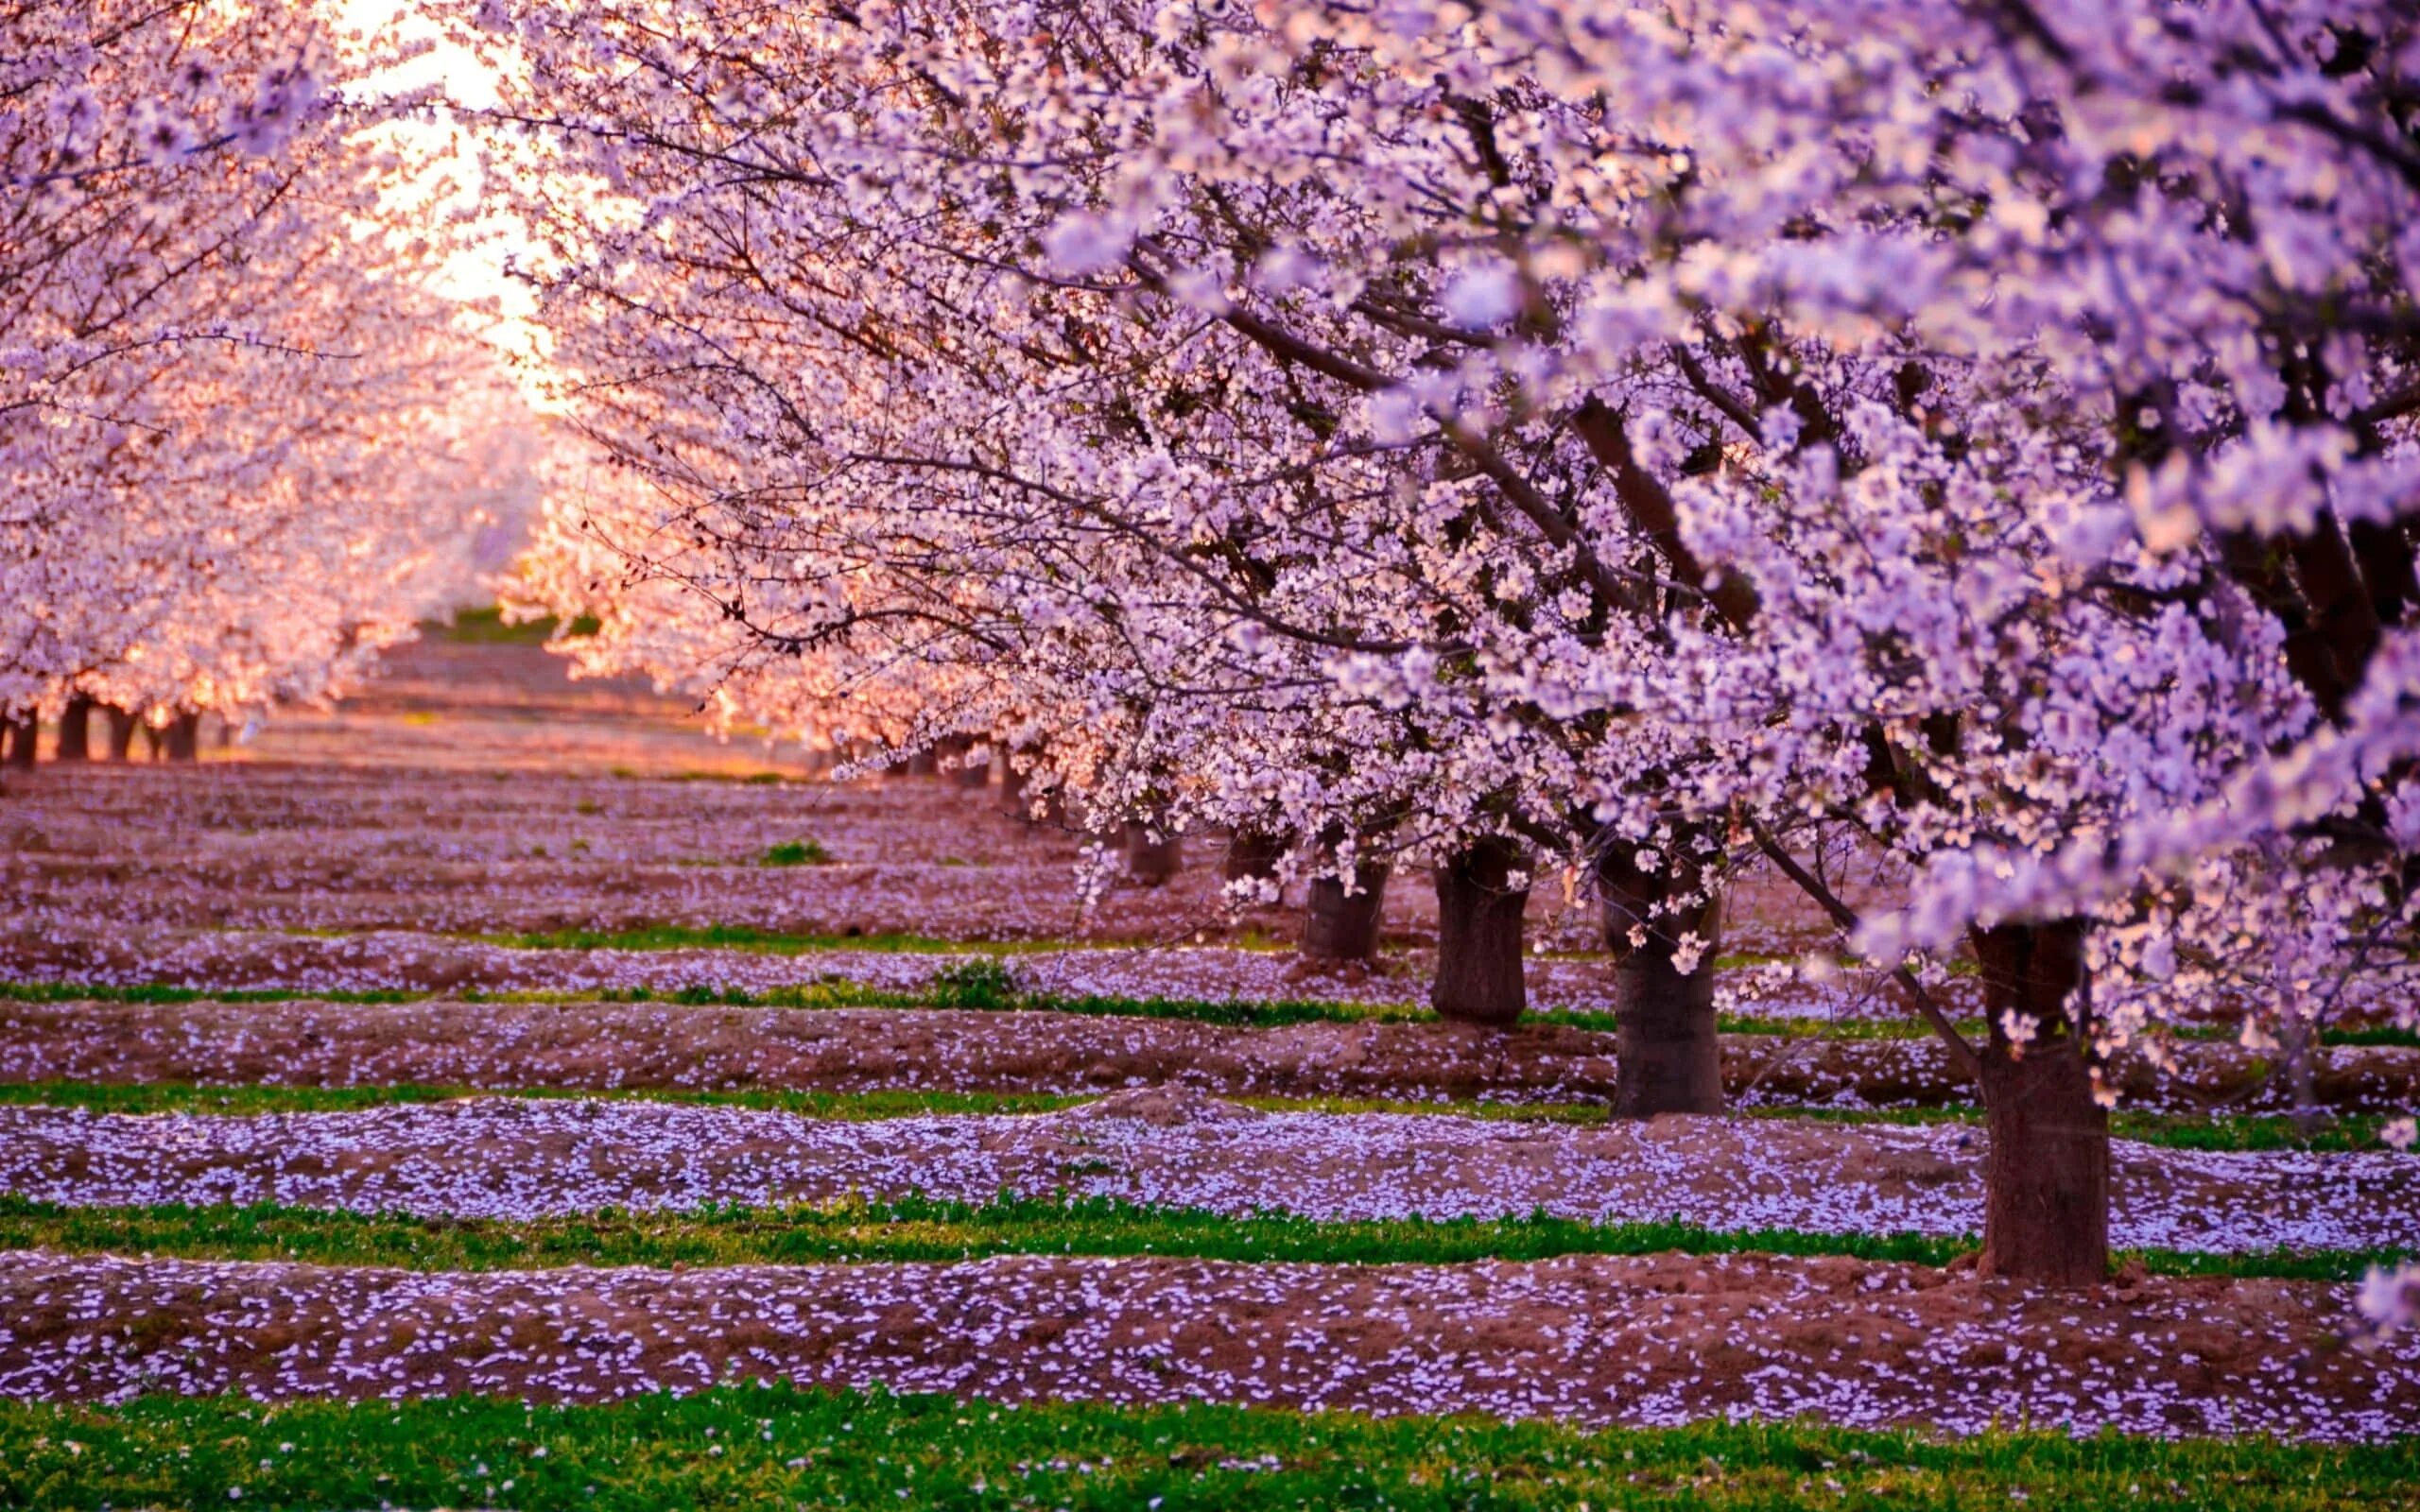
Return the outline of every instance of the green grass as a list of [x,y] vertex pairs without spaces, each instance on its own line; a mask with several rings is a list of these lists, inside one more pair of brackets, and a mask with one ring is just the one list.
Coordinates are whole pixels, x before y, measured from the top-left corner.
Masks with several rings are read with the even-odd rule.
[[459,937],[514,950],[614,951],[648,952],[697,949],[719,949],[777,955],[796,955],[845,950],[903,954],[1009,955],[1074,950],[1122,948],[1112,944],[1046,940],[974,941],[948,939],[906,932],[843,933],[785,932],[744,925],[661,925],[617,930],[578,929],[467,935]]
[[[83,1208],[0,1195],[0,1249],[151,1254],[212,1260],[288,1260],[331,1265],[389,1265],[426,1271],[477,1271],[578,1265],[648,1266],[957,1261],[1002,1254],[1163,1255],[1248,1263],[1393,1264],[1544,1260],[1570,1254],[1783,1254],[1944,1264],[1977,1247],[1972,1238],[1767,1229],[1727,1230],[1674,1222],[1596,1224],[1535,1214],[1525,1218],[1325,1222],[1275,1212],[1237,1218],[1199,1210],[1150,1208],[1106,1198],[1003,1197],[980,1205],[919,1199],[754,1208],[732,1204],[674,1212],[606,1211],[542,1220],[436,1219],[261,1204]],[[2410,1257],[2408,1250],[2210,1252],[2121,1251],[2154,1274],[2342,1281]]]
[[[2377,1140],[2384,1115],[2334,1112],[2307,1131],[2289,1114],[2206,1114],[2119,1110],[2111,1114],[2111,1132],[2118,1138],[2168,1148],[2225,1152],[2303,1150],[2325,1153],[2395,1153]],[[1740,1108],[1734,1112],[1750,1117],[1859,1124],[1930,1125],[1949,1123],[1982,1124],[1983,1108],[1971,1105],[1877,1109],[1781,1105]]]
[[39,1107],[123,1114],[186,1113],[243,1116],[292,1112],[338,1112],[389,1106],[428,1104],[473,1096],[506,1096],[542,1100],[648,1101],[788,1112],[820,1119],[867,1121],[928,1114],[1023,1114],[1056,1110],[1092,1100],[1086,1096],[1030,1093],[956,1092],[916,1090],[839,1092],[774,1089],[705,1091],[680,1090],[484,1089],[406,1083],[337,1087],[165,1083],[102,1084],[53,1081],[0,1083],[0,1106]]
[[[566,931],[475,937],[516,949],[659,949],[719,947],[788,954],[854,948],[911,954],[983,955],[940,969],[925,989],[902,991],[835,979],[761,991],[693,988],[662,993],[644,988],[584,993],[243,990],[41,982],[0,983],[0,1001],[147,1003],[318,1001],[335,1003],[400,1004],[445,997],[461,1002],[593,1003],[666,1003],[706,1006],[821,1009],[847,1007],[955,1007],[1182,1020],[1241,1027],[1270,1027],[1313,1022],[1437,1022],[1434,1011],[1409,1002],[1371,1003],[1327,1000],[1211,1000],[1095,994],[1072,995],[1025,989],[998,957],[1062,949],[1056,942],[960,942],[906,934],[856,936],[785,935],[738,926],[622,932]],[[1726,1033],[1804,1039],[1895,1040],[1927,1038],[1926,1026],[1893,1021],[1817,1021],[1724,1016],[1720,1026]],[[1530,1016],[1529,1023],[1611,1034],[1616,1026],[1614,1013],[1591,1010],[1561,1010]]]
[[[212,989],[157,985],[0,982],[0,1001],[174,1004],[301,1001],[388,1005],[435,1000],[552,1004],[655,1002],[707,1006],[820,1009],[849,1007],[959,1007],[1182,1020],[1242,1027],[1266,1027],[1315,1022],[1437,1022],[1435,1013],[1410,1002],[1371,1003],[1316,999],[1210,1000],[1094,994],[1078,996],[1025,989],[997,959],[979,959],[942,968],[924,990],[892,990],[835,979],[758,992],[694,988],[660,993],[645,988],[591,992]],[[963,942],[908,934],[862,936],[784,935],[738,925],[619,932],[571,931],[469,937],[518,949],[660,949],[720,947],[789,954],[845,949],[999,958],[1083,946],[1046,941]],[[1789,1039],[1862,1041],[1928,1040],[1930,1028],[1911,1020],[1831,1020],[1723,1015],[1718,1025],[1724,1034]],[[1524,1023],[1611,1034],[1617,1024],[1611,1011],[1559,1009],[1531,1014]],[[2329,1032],[2322,1037],[2327,1044],[2420,1044],[2411,1031],[2380,1027]],[[1964,1026],[1979,1037],[1980,1023]]]
[[832,861],[831,855],[819,841],[808,839],[780,843],[769,848],[758,856],[759,864],[768,867],[820,866]]
[[[553,637],[560,624],[553,616],[514,624],[506,624],[499,606],[457,610],[450,622],[432,622],[428,627],[447,641],[463,644],[539,644]],[[572,621],[566,638],[585,637],[596,634],[601,626],[594,617],[581,616]]]
[[420,991],[382,990],[214,989],[158,984],[125,985],[37,981],[0,981],[0,1002],[56,1004],[84,1002],[161,1005],[170,1005],[205,1002],[238,1004],[306,1001],[368,1005],[392,1005],[426,1001],[438,994]]
[[562,1005],[654,1003],[699,1006],[795,1009],[975,1007],[1099,1016],[1167,1018],[1240,1026],[1269,1026],[1318,1022],[1434,1022],[1434,1014],[1409,1005],[1376,1005],[1314,1000],[1190,1000],[1097,995],[1072,996],[1018,989],[977,961],[943,967],[927,988],[902,992],[835,979],[755,992],[695,988],[661,993],[645,988],[588,992],[470,990],[451,993],[390,990],[210,989],[163,985],[120,985],[45,982],[0,982],[0,1001],[52,1004],[84,1002],[148,1004],[315,1002],[391,1005],[435,1000]]
[[1297,1413],[1204,1405],[1022,1404],[757,1384],[570,1408],[467,1398],[357,1404],[147,1398],[118,1408],[0,1403],[0,1506],[71,1508],[138,1505],[300,1508],[461,1505],[614,1512],[679,1508],[1063,1508],[1069,1512],[1266,1512],[1283,1508],[1477,1512],[1522,1509],[1781,1512],[1809,1506],[1930,1512],[2031,1505],[2066,1512],[2340,1512],[2401,1504],[2420,1470],[2420,1439],[2357,1447],[1997,1432],[1956,1440],[1789,1424],[1700,1424],[1677,1429],[1587,1432],[1547,1422]]
[[[341,1111],[401,1104],[425,1104],[470,1096],[651,1101],[780,1111],[822,1119],[861,1121],[927,1114],[1017,1114],[1054,1111],[1096,1100],[1094,1095],[897,1090],[850,1092],[763,1088],[725,1091],[666,1089],[489,1088],[412,1084],[333,1087],[265,1084],[215,1085],[176,1082],[105,1084],[58,1080],[0,1083],[0,1106],[33,1106],[126,1114],[185,1113],[238,1115]],[[2390,1153],[2377,1140],[2381,1115],[2341,1114],[2305,1133],[2289,1116],[2118,1112],[2111,1120],[2116,1137],[2156,1146],[2212,1151],[2297,1151]],[[1236,1095],[1224,1100],[1278,1112],[1444,1114],[1506,1122],[1585,1125],[1608,1123],[1611,1112],[1602,1103],[1518,1104],[1482,1101]],[[1831,1123],[1927,1125],[1947,1123],[1980,1125],[1983,1111],[1971,1104],[1924,1108],[1860,1109],[1784,1105],[1739,1108],[1735,1116]]]

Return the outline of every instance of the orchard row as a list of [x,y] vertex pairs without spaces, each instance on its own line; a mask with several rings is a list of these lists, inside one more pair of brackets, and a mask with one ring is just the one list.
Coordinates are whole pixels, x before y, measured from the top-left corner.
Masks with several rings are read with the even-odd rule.
[[[1617,975],[1623,1112],[1720,1108],[1712,985],[1728,878],[1745,862],[1789,876],[1865,957],[1910,963],[1899,986],[1980,1082],[1992,1121],[1986,1267],[2062,1282],[2106,1268],[2108,1057],[2216,1019],[2293,1062],[2333,1015],[2411,1013],[2420,794],[2415,575],[2420,33],[2398,5],[1790,4],[1607,6],[1591,0],[1244,7],[1203,0],[931,0],[801,13],[750,3],[461,3],[458,34],[503,80],[486,150],[538,246],[529,265],[571,417],[592,446],[559,467],[520,593],[529,608],[596,623],[562,647],[589,671],[646,671],[719,714],[868,760],[1004,764],[1021,799],[1099,834],[1092,885],[1183,834],[1231,834],[1238,896],[1313,879],[1312,948],[1346,953],[1386,877],[1432,873],[1440,900],[1439,1011],[1495,1023],[1521,1012],[1524,897],[1541,886],[1593,893]],[[1979,971],[1987,1032],[1962,1035],[1936,999],[1952,956]]]

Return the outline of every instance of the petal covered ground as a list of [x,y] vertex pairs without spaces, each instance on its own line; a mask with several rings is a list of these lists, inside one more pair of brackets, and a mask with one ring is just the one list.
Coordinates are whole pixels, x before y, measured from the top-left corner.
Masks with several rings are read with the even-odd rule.
[[[1981,1228],[1980,1136],[1967,1127],[1851,1126],[1675,1116],[1597,1128],[1424,1115],[1261,1112],[1190,1093],[1151,1090],[1051,1113],[829,1121],[779,1112],[662,1103],[481,1098],[346,1112],[223,1116],[0,1108],[0,1189],[67,1206],[272,1204],[446,1217],[531,1219],[596,1211],[915,1198],[980,1203],[997,1194],[1094,1196],[1237,1215],[1280,1211],[1318,1220],[1552,1216],[1608,1223],[1680,1222],[1712,1228],[1960,1235]],[[2404,1242],[2420,1203],[2420,1160],[2392,1154],[2213,1153],[2117,1143],[2113,1240],[2119,1246],[2211,1250],[2381,1248]]]
[[[0,1107],[0,1190],[69,1210],[0,1261],[0,1397],[119,1401],[147,1391],[376,1399],[465,1391],[593,1401],[760,1378],[987,1396],[1482,1414],[1651,1426],[1720,1416],[1964,1432],[2025,1421],[2071,1431],[2374,1439],[2420,1432],[2420,1340],[2354,1348],[2349,1285],[2166,1275],[2056,1293],[1917,1264],[1748,1253],[1375,1264],[1023,1253],[956,1262],[700,1267],[417,1270],[102,1254],[74,1221],[143,1204],[251,1203],[492,1219],[839,1199],[1100,1195],[1149,1209],[1340,1219],[1465,1215],[1691,1223],[1709,1229],[1969,1235],[1979,1227],[1981,1129],[1740,1117],[1598,1125],[1434,1114],[1252,1110],[1222,1097],[1601,1104],[1615,1085],[1614,1035],[1548,1014],[1509,1035],[1415,1022],[1218,1022],[1119,1014],[926,1008],[938,971],[991,960],[1046,997],[1401,1005],[1423,997],[1435,909],[1418,878],[1391,889],[1387,954],[1367,969],[1309,970],[1283,949],[1291,913],[1219,908],[1212,845],[1168,887],[1117,886],[1083,938],[1071,904],[1077,841],[999,815],[997,798],[941,780],[827,784],[699,739],[669,704],[627,688],[572,690],[532,646],[415,650],[380,696],[276,727],[261,750],[193,769],[43,770],[12,792],[0,830],[0,1080],[636,1091],[1042,1092],[1101,1097],[1059,1112],[835,1119],[641,1098],[484,1096],[337,1112],[104,1114],[26,1100]],[[2420,1233],[2420,1160],[2382,1153],[2217,1153],[2118,1143],[2116,1242],[2193,1254],[2408,1247]],[[1730,1095],[1763,1111],[1970,1103],[1974,1094],[1930,1039],[1727,1036]],[[2290,1091],[2259,1054],[2209,1040],[2181,1042],[2176,1075],[2119,1068],[2129,1108],[2273,1111]],[[2394,1043],[2327,1047],[2312,1087],[2323,1108],[2396,1114],[2420,1102],[2420,1050]],[[1899,1011],[1869,978],[1776,989],[1771,969],[1742,958],[1722,973],[1730,1010],[1855,1022]],[[1737,892],[1727,947],[1752,955],[1818,943],[1824,932],[1767,877]],[[1603,959],[1547,954],[1527,967],[1540,1007],[1603,1008],[1611,988]],[[1543,885],[1533,897],[1533,936],[1560,950],[1589,944],[1587,910]],[[665,996],[825,989],[838,1007],[686,1005]],[[680,934],[733,926],[788,934],[771,949],[700,946]],[[156,986],[264,992],[271,1001],[146,1001]],[[810,838],[830,865],[767,867],[768,848]],[[404,1004],[312,1001],[310,992],[430,993]],[[117,984],[122,1001],[80,1000],[60,983]],[[1947,977],[1942,996],[1970,1011],[1969,983]]]
[[1471,1413],[1651,1426],[1715,1417],[1927,1426],[1950,1434],[2025,1423],[2142,1433],[2371,1438],[2420,1431],[2420,1344],[2363,1353],[2336,1337],[2344,1289],[2306,1283],[2151,1280],[2084,1295],[2044,1293],[1926,1267],[1756,1256],[1572,1257],[1545,1263],[1422,1266],[1256,1264],[1152,1258],[1005,1257],[965,1263],[426,1275],[386,1270],[36,1255],[0,1256],[0,1395],[119,1400],[141,1390],[369,1399],[468,1392],[589,1401],[756,1378],[1029,1399],[1222,1402],[1390,1413]]

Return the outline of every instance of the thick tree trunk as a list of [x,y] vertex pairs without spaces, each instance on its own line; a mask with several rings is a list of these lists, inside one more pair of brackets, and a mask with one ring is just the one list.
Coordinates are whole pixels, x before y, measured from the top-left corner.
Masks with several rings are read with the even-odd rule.
[[36,763],[36,745],[39,726],[37,716],[29,714],[23,716],[11,716],[0,721],[0,735],[5,735],[5,749],[0,751],[0,760],[12,768],[31,770]]
[[[2107,1278],[2110,1165],[2107,1112],[2094,1097],[2087,1046],[2071,1007],[2087,984],[2083,921],[2070,919],[2046,924],[2010,924],[1971,932],[1979,965],[1991,1040],[1980,1057],[1988,1136],[1982,1273],[2056,1286],[2097,1284]],[[2010,1020],[2033,1026],[2031,1040],[2009,1035]]]
[[1374,954],[1379,936],[1389,868],[1383,862],[1358,866],[1355,880],[1357,889],[1348,895],[1344,882],[1331,878],[1315,878],[1309,885],[1302,954],[1318,959],[1356,961],[1368,960]]
[[1440,917],[1439,953],[1431,996],[1432,1006],[1443,1020],[1502,1027],[1515,1023],[1526,1007],[1523,947],[1523,918],[1529,894],[1528,885],[1511,886],[1508,878],[1526,859],[1512,844],[1497,837],[1482,840],[1437,868],[1435,877]]
[[1174,877],[1183,868],[1182,840],[1176,833],[1138,820],[1129,820],[1125,828],[1124,850],[1127,867],[1132,880],[1146,886],[1161,886]]
[[91,717],[96,703],[91,696],[79,694],[69,697],[61,717],[56,759],[62,762],[85,762],[91,759],[90,729]]
[[[1606,945],[1614,956],[1616,1035],[1616,1116],[1644,1118],[1666,1112],[1719,1114],[1725,1108],[1714,989],[1721,915],[1719,894],[1676,913],[1658,911],[1670,896],[1694,889],[1664,870],[1644,873],[1634,865],[1634,849],[1612,844],[1599,853],[1596,868]],[[1682,936],[1694,934],[1703,943],[1691,970],[1684,971],[1675,954]]]
[[1667,1112],[1719,1114],[1725,1108],[1711,961],[1703,959],[1691,973],[1679,971],[1668,941],[1657,935],[1616,964],[1616,1085],[1613,1111],[1616,1116],[1645,1118]]
[[167,761],[185,763],[198,761],[200,714],[194,712],[184,712],[175,716],[164,730],[164,756]]
[[139,724],[138,717],[134,713],[112,706],[103,705],[102,710],[106,717],[108,728],[109,756],[112,761],[123,763],[131,760],[131,750]]

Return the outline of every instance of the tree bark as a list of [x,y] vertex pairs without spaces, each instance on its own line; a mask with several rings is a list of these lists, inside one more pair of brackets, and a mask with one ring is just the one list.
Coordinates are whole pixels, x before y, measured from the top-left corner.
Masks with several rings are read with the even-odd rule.
[[1517,1022],[1526,1006],[1522,924],[1530,888],[1511,885],[1508,876],[1527,859],[1512,842],[1490,836],[1438,866],[1435,875],[1440,919],[1439,952],[1431,995],[1432,1007],[1444,1020],[1506,1028]]
[[103,705],[102,710],[106,717],[108,728],[109,757],[111,761],[122,763],[130,761],[139,721],[134,713],[112,706]]
[[0,760],[14,768],[29,770],[35,766],[38,733],[38,715],[27,714],[24,716],[9,716],[0,723],[0,731],[5,733],[5,752],[0,752]]
[[1301,949],[1304,955],[1325,960],[1367,960],[1374,954],[1379,936],[1389,868],[1384,863],[1364,863],[1357,868],[1355,880],[1357,890],[1348,894],[1342,880],[1317,877],[1309,884],[1305,923]]
[[1173,878],[1183,868],[1182,840],[1173,831],[1160,831],[1145,821],[1130,820],[1125,827],[1124,850],[1127,868],[1132,880],[1146,886],[1159,886]]
[[[1596,865],[1605,942],[1614,958],[1616,1034],[1616,1117],[1647,1118],[1662,1113],[1720,1114],[1725,1108],[1714,989],[1720,924],[1720,898],[1715,895],[1676,914],[1658,911],[1674,894],[1697,890],[1692,878],[1675,879],[1668,870],[1641,871],[1634,847],[1614,843],[1599,852]],[[1685,934],[1694,934],[1704,943],[1691,971],[1682,971],[1675,951]]]
[[1242,830],[1232,835],[1222,865],[1222,876],[1226,881],[1265,880],[1273,877],[1286,849],[1284,839],[1254,830]]
[[[1004,808],[1009,814],[1030,824],[1045,825],[1063,825],[1068,820],[1064,791],[1062,786],[1052,786],[1040,795],[1041,813],[1035,814],[1037,769],[1032,767],[1020,771],[1011,763],[1003,767]],[[1031,752],[1031,760],[1038,765],[1042,759],[1042,752]]]
[[199,760],[200,714],[196,712],[185,712],[176,715],[164,729],[164,758],[170,762],[188,763]]
[[[2093,1285],[2107,1279],[2110,1164],[2107,1112],[2093,1095],[2089,1047],[2075,1005],[2088,985],[2083,920],[2066,919],[2045,924],[2008,924],[1970,932],[1979,965],[1991,1040],[1982,1056],[1981,1084],[1988,1129],[1982,1273],[2055,1286]],[[2013,1022],[2032,1026],[2031,1039],[2009,1033]]]
[[69,697],[61,716],[56,759],[62,762],[86,762],[91,759],[90,724],[95,702],[90,696],[78,694]]
[[974,737],[961,734],[944,738],[933,747],[937,770],[945,770],[951,781],[969,787],[979,787],[987,784],[990,778],[989,764],[969,764],[967,759],[977,743]]
[[2317,1098],[2317,1074],[2320,1046],[2315,1026],[2300,1013],[2290,1013],[2281,1026],[2281,1050],[2287,1079],[2293,1125],[2297,1133],[2307,1138],[2317,1132],[2325,1117]]
[[1029,770],[1020,770],[1013,760],[1013,755],[1003,747],[995,758],[1001,765],[1001,798],[1003,812],[1017,818],[1030,822],[1033,818],[1030,809],[1029,790],[1031,775]]

